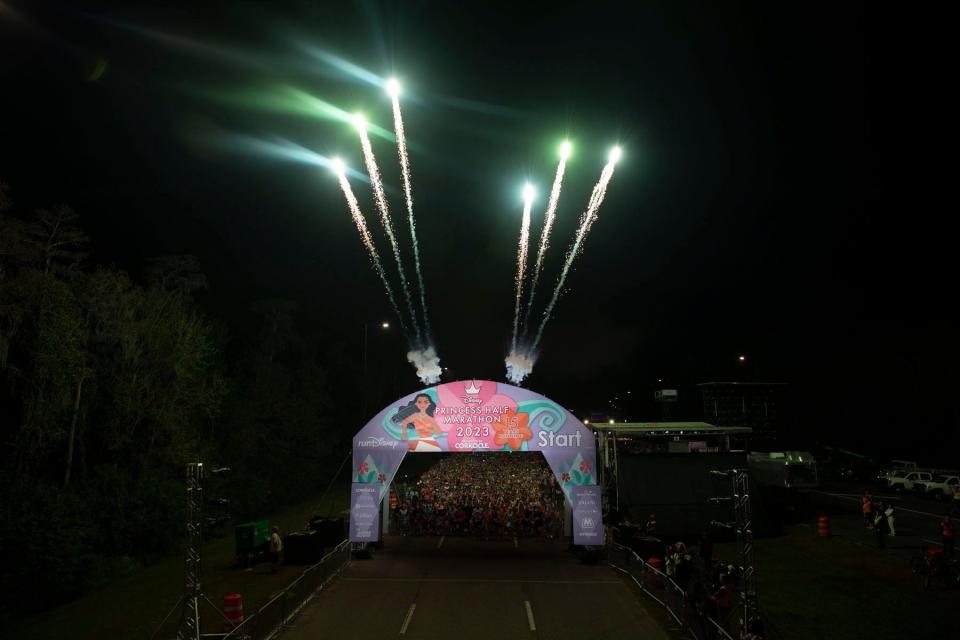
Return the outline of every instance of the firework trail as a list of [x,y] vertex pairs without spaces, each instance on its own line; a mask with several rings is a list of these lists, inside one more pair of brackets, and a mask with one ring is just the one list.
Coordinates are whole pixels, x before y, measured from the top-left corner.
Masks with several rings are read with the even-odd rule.
[[525,274],[529,240],[530,217],[534,193],[532,186],[528,184],[523,188],[524,206],[518,252],[518,270],[516,280],[516,289],[515,312],[513,325],[512,352],[516,351],[518,335],[518,327],[523,285]]
[[370,178],[373,190],[375,202],[380,213],[382,223],[389,239],[399,273],[401,284],[416,337],[416,343],[419,347],[423,343],[421,333],[413,305],[408,284],[403,267],[384,189],[382,180],[366,130],[366,123],[358,117],[355,123],[360,136],[366,168]]
[[529,320],[533,306],[536,288],[543,264],[545,253],[549,245],[549,238],[556,215],[555,215],[565,169],[565,163],[570,151],[569,143],[565,142],[561,149],[561,158],[557,168],[555,179],[552,187],[544,220],[544,224],[541,235],[540,244],[530,286],[529,300],[523,323],[523,337],[525,338],[529,329]]
[[370,256],[374,267],[384,286],[390,302],[397,317],[402,330],[409,336],[407,327],[396,301],[393,291],[382,265],[380,258],[366,224],[365,219],[359,207],[358,202],[347,179],[342,163],[334,161],[333,166],[337,176],[352,216],[363,243]]
[[570,269],[574,260],[582,251],[584,241],[598,215],[598,211],[604,199],[608,185],[613,175],[616,163],[620,156],[620,148],[616,148],[610,153],[610,158],[593,190],[587,208],[583,214],[573,242],[567,254],[565,263],[551,299],[544,313],[536,336],[528,350],[528,354],[535,354],[543,332],[561,292]]
[[398,152],[401,169],[408,214],[408,221],[414,257],[415,268],[418,284],[424,324],[424,331],[427,342],[431,342],[431,331],[426,300],[425,289],[421,268],[414,216],[409,161],[404,130],[399,101],[400,86],[396,80],[391,79],[386,86],[392,101],[395,134],[397,139]]

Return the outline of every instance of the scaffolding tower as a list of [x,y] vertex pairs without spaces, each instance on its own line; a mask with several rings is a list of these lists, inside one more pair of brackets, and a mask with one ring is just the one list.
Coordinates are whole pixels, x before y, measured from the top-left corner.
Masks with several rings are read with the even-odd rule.
[[189,463],[186,468],[186,501],[187,505],[184,580],[184,588],[182,616],[177,636],[178,640],[200,640],[200,616],[199,611],[200,599],[204,597],[201,590],[201,574],[203,507],[203,463]]
[[726,471],[711,471],[714,476],[730,479],[732,486],[732,495],[712,499],[711,502],[732,502],[734,513],[734,523],[729,523],[714,521],[715,525],[735,529],[736,533],[740,558],[740,595],[742,606],[741,631],[744,637],[748,637],[751,629],[759,617],[756,583],[751,505],[748,473],[746,469],[733,469]]

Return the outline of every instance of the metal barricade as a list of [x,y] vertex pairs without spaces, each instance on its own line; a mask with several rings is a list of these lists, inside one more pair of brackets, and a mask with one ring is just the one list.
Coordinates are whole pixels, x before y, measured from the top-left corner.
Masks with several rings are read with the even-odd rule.
[[696,640],[734,640],[734,636],[730,635],[709,613],[709,606],[697,607],[691,604],[687,595],[671,578],[647,563],[632,550],[619,544],[611,542],[607,554],[609,565],[628,574],[642,591],[662,605],[680,626],[686,635]]
[[350,543],[346,539],[318,562],[304,570],[301,575],[276,596],[250,616],[240,625],[224,636],[223,640],[269,640],[290,623],[317,591],[322,589],[346,567],[350,560]]

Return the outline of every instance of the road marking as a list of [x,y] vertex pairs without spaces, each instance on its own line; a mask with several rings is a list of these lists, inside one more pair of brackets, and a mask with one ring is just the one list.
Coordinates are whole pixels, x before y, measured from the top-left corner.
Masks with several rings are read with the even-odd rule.
[[437,549],[440,549],[444,541],[445,537],[445,534],[443,537],[442,535],[437,545]]
[[530,631],[536,631],[536,627],[531,605],[529,601],[524,601]]
[[[906,512],[936,518],[942,518],[939,514],[930,513],[928,512],[915,510],[900,506],[896,506],[898,511]],[[849,494],[842,494],[819,491],[815,492],[832,497],[846,498],[852,501],[856,501],[856,497],[850,497]],[[900,499],[901,496],[873,496],[876,497],[891,500],[896,499]]]
[[349,582],[419,582],[450,583],[488,583],[511,584],[573,584],[596,585],[624,585],[620,580],[558,580],[534,579],[478,579],[464,578],[394,577],[369,578],[361,577],[344,577],[340,579]]
[[518,548],[518,541],[516,536],[515,535],[513,539],[514,547],[517,548]]
[[409,624],[413,616],[414,612],[416,608],[416,604],[411,604],[406,617],[400,630],[400,635],[405,635]]

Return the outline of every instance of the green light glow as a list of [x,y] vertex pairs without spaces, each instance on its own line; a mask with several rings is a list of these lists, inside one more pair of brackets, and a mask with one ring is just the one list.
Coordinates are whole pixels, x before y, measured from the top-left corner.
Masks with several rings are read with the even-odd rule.
[[[245,108],[321,119],[353,125],[355,116],[349,112],[298,88],[288,85],[282,85],[277,87],[239,92],[219,92],[207,90],[199,92],[203,97],[224,104]],[[365,130],[377,137],[392,142],[396,141],[394,134],[388,130],[368,122]]]

